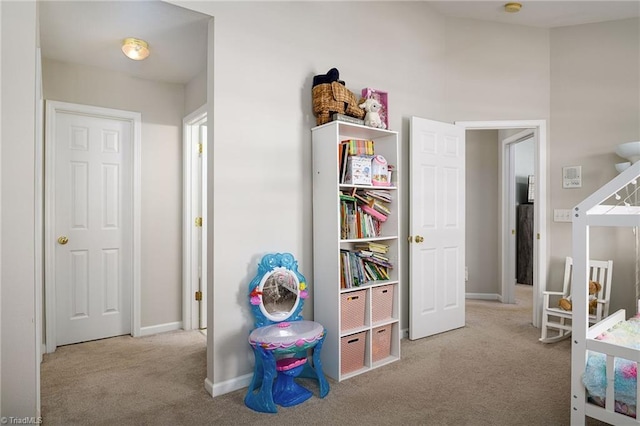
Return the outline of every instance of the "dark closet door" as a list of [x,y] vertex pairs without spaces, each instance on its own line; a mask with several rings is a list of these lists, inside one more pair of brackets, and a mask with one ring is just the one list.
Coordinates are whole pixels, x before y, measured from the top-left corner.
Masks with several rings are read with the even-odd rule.
[[517,227],[516,234],[517,238],[516,253],[517,264],[516,266],[517,274],[516,272],[517,283],[533,285],[533,246],[534,204],[521,204],[517,206]]

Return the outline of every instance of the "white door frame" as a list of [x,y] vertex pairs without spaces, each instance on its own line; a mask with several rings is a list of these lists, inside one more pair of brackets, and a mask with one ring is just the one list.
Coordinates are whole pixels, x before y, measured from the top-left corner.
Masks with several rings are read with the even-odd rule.
[[[532,322],[535,327],[540,327],[542,312],[542,293],[546,287],[548,256],[547,222],[546,218],[547,204],[546,182],[547,178],[547,127],[546,120],[502,120],[498,121],[462,121],[454,123],[470,130],[532,129],[537,138],[534,160],[534,171],[536,181],[534,191],[534,238],[533,309]],[[508,252],[511,241],[511,234],[509,224],[509,204],[506,178],[509,162],[508,149],[509,145],[505,144],[501,146],[499,155],[501,172],[500,179],[501,216],[499,233],[501,282],[502,303],[514,303],[515,300],[513,278],[509,279],[506,264],[508,260]]]
[[50,146],[55,134],[55,116],[57,112],[63,112],[109,119],[116,119],[130,122],[132,127],[132,150],[129,154],[133,157],[131,162],[132,186],[132,201],[133,218],[132,239],[133,243],[132,258],[133,279],[132,288],[132,336],[136,337],[140,335],[140,296],[141,274],[141,113],[135,112],[54,101],[46,101],[44,203],[45,290],[45,324],[46,330],[45,337],[46,351],[50,353],[56,350],[56,294],[54,250],[56,238],[54,226],[55,166],[55,150]]
[[[194,224],[194,217],[199,216],[203,217],[202,232],[202,243],[200,249],[202,270],[201,274],[202,288],[206,290],[207,276],[207,246],[206,242],[207,230],[206,212],[207,204],[207,181],[206,177],[207,157],[206,143],[203,143],[203,149],[201,161],[202,167],[202,175],[200,185],[200,197],[202,197],[202,212],[196,212],[193,207],[195,170],[193,165],[195,158],[192,146],[192,139],[201,122],[207,118],[207,105],[205,104],[187,116],[183,120],[183,275],[183,329],[188,330],[200,328],[199,319],[199,307],[194,295],[200,289],[198,284],[197,273],[192,266],[196,263],[194,258],[197,254],[195,244],[197,244],[196,231]],[[206,298],[202,303],[206,306]]]

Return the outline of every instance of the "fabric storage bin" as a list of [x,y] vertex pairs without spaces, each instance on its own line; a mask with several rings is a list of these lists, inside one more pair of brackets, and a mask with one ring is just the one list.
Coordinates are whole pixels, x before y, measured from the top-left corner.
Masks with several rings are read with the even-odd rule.
[[393,285],[386,285],[378,287],[372,289],[372,320],[374,323],[386,320],[392,318],[394,297],[394,290]]
[[372,329],[372,358],[373,362],[379,361],[386,358],[390,355],[391,345],[391,324],[379,327]]
[[341,374],[346,374],[357,370],[364,367],[365,363],[365,354],[366,332],[362,332],[347,336],[341,338]]
[[341,331],[357,328],[365,325],[366,290],[359,290],[357,291],[349,292],[341,294]]

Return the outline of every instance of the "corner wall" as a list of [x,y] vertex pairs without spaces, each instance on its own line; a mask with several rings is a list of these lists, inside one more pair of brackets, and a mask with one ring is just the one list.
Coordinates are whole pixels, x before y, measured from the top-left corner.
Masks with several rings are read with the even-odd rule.
[[1,132],[0,193],[2,198],[0,205],[0,228],[2,232],[0,246],[0,292],[2,296],[0,310],[1,338],[0,369],[2,373],[0,384],[1,417],[34,417],[39,414],[38,395],[39,386],[37,348],[40,336],[36,336],[35,287],[35,150],[36,26],[36,3],[32,1],[0,3],[1,17],[0,21],[2,62],[1,77]]
[[[620,143],[640,140],[640,18],[551,29],[551,109],[550,182],[550,216],[554,209],[570,209],[617,175],[614,165],[625,160],[615,154],[615,146]],[[614,259],[614,268],[611,307],[612,311],[622,308],[635,313],[635,253],[633,233],[630,228],[595,228],[591,229],[590,252],[593,259]],[[564,258],[572,253],[571,223],[555,223],[550,219],[551,253],[549,289],[561,289]],[[575,189],[562,189],[562,166],[582,166],[583,187]]]
[[[310,129],[316,125],[311,109],[311,85],[313,76],[336,66],[348,88],[358,93],[364,86],[389,91],[390,129],[400,131],[400,179],[403,184],[408,182],[408,128],[411,115],[446,121],[463,120],[548,119],[548,31],[523,27],[445,19],[423,2],[172,2],[215,17],[215,65],[207,71],[214,80],[215,122],[209,185],[215,195],[215,213],[210,209],[215,257],[209,265],[214,305],[211,320],[213,339],[208,357],[216,361],[208,379],[216,386],[250,374],[254,358],[245,340],[253,324],[245,292],[262,254],[275,251],[293,252],[313,291],[312,193]],[[406,246],[401,249],[402,327],[408,327],[408,252]],[[400,191],[403,198],[401,240],[408,235],[408,189],[405,184]],[[384,31],[374,43],[370,36],[358,31],[362,22]],[[503,79],[505,62],[509,73],[518,73],[523,80]],[[505,39],[510,46],[526,43],[526,48],[515,52],[504,47]],[[312,303],[307,303],[303,316],[313,318]],[[520,111],[523,95],[530,100]]]

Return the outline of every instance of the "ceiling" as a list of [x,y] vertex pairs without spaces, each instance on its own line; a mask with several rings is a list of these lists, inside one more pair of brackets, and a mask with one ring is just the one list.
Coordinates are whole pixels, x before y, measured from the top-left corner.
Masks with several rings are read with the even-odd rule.
[[[206,68],[208,16],[158,0],[110,1],[89,0],[79,1],[40,0],[40,31],[42,55],[47,58],[117,71],[149,80],[185,84]],[[451,1],[428,1],[431,7],[445,16],[475,19],[529,26],[549,28],[621,19],[640,16],[640,1],[543,1],[539,0],[521,1],[523,7],[519,13],[505,13],[503,7],[506,1]],[[125,57],[120,50],[121,41],[128,36],[146,40],[149,44],[151,53],[148,59],[141,61],[134,61]]]
[[522,7],[519,13],[508,13],[504,11],[504,4],[515,0],[500,1],[432,1],[428,2],[433,8],[445,16],[461,18],[466,18],[537,27],[548,28],[583,24],[631,18],[640,16],[640,1],[636,0],[616,1],[546,1],[539,0],[519,1]]
[[[54,1],[40,1],[39,12],[42,57],[117,71],[148,80],[185,84],[206,68],[208,16],[160,1]],[[145,61],[135,61],[127,58],[120,49],[122,40],[128,37],[141,38],[149,43],[150,55]]]

